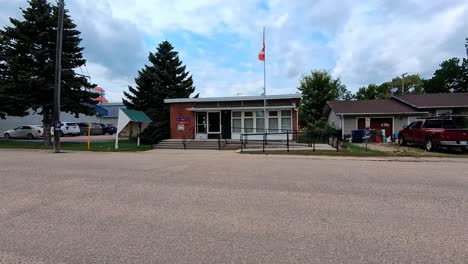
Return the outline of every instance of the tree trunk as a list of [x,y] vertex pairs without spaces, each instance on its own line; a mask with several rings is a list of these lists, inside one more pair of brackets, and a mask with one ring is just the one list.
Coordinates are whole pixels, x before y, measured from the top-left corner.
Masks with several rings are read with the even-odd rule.
[[51,109],[48,107],[44,107],[43,110],[43,142],[45,146],[51,146],[52,144],[51,137],[52,117]]

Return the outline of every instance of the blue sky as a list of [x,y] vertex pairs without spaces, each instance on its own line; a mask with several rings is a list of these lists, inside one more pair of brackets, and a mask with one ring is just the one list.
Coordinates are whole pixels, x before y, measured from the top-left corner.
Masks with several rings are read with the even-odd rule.
[[[441,61],[454,56],[464,57],[464,38],[468,36],[468,2],[464,0],[397,0],[351,1],[298,0],[292,1],[270,0],[241,0],[237,1],[207,0],[188,1],[136,0],[131,3],[127,0],[66,0],[67,8],[82,34],[88,70],[91,76],[91,81],[105,88],[110,101],[120,101],[124,91],[147,61],[148,52],[154,52],[158,44],[164,40],[170,41],[193,76],[196,88],[202,97],[215,96],[256,95],[261,93],[263,85],[263,65],[256,57],[262,46],[262,27],[266,25],[267,69],[267,90],[268,94],[295,93],[301,76],[315,69],[327,69],[353,92],[363,85],[384,82],[404,72],[419,73],[424,77],[430,77]],[[0,0],[0,25],[8,25],[8,17],[20,17],[19,7],[26,7],[26,0]]]

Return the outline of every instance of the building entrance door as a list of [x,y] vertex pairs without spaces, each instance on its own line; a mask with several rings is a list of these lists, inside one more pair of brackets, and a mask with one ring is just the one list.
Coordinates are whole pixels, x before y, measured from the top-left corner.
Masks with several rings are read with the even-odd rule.
[[231,111],[229,110],[223,110],[221,116],[221,122],[222,138],[225,139],[230,139],[232,138],[231,131]]
[[220,112],[208,112],[208,136],[209,140],[211,138],[216,139],[218,138],[220,133],[221,133],[221,117]]
[[197,112],[196,115],[196,139],[207,139],[207,113],[205,112]]

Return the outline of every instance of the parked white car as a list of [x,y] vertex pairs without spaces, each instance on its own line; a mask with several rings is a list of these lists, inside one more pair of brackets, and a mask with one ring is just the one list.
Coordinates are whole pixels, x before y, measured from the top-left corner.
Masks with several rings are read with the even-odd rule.
[[80,135],[80,129],[77,123],[71,122],[62,122],[61,125],[61,136],[67,135],[71,135],[75,136]]
[[21,126],[14,129],[11,129],[3,133],[3,137],[6,139],[15,138],[25,138],[30,139],[39,138],[43,136],[43,129],[41,126],[37,125],[27,125],[25,126]]

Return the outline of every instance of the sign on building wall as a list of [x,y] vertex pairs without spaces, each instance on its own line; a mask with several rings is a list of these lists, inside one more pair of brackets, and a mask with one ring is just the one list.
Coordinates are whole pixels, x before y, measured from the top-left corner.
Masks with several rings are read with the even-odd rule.
[[177,123],[180,124],[189,124],[190,122],[190,118],[186,117],[180,117],[176,118]]
[[370,126],[370,118],[368,117],[366,118],[365,119],[365,128],[369,128]]

